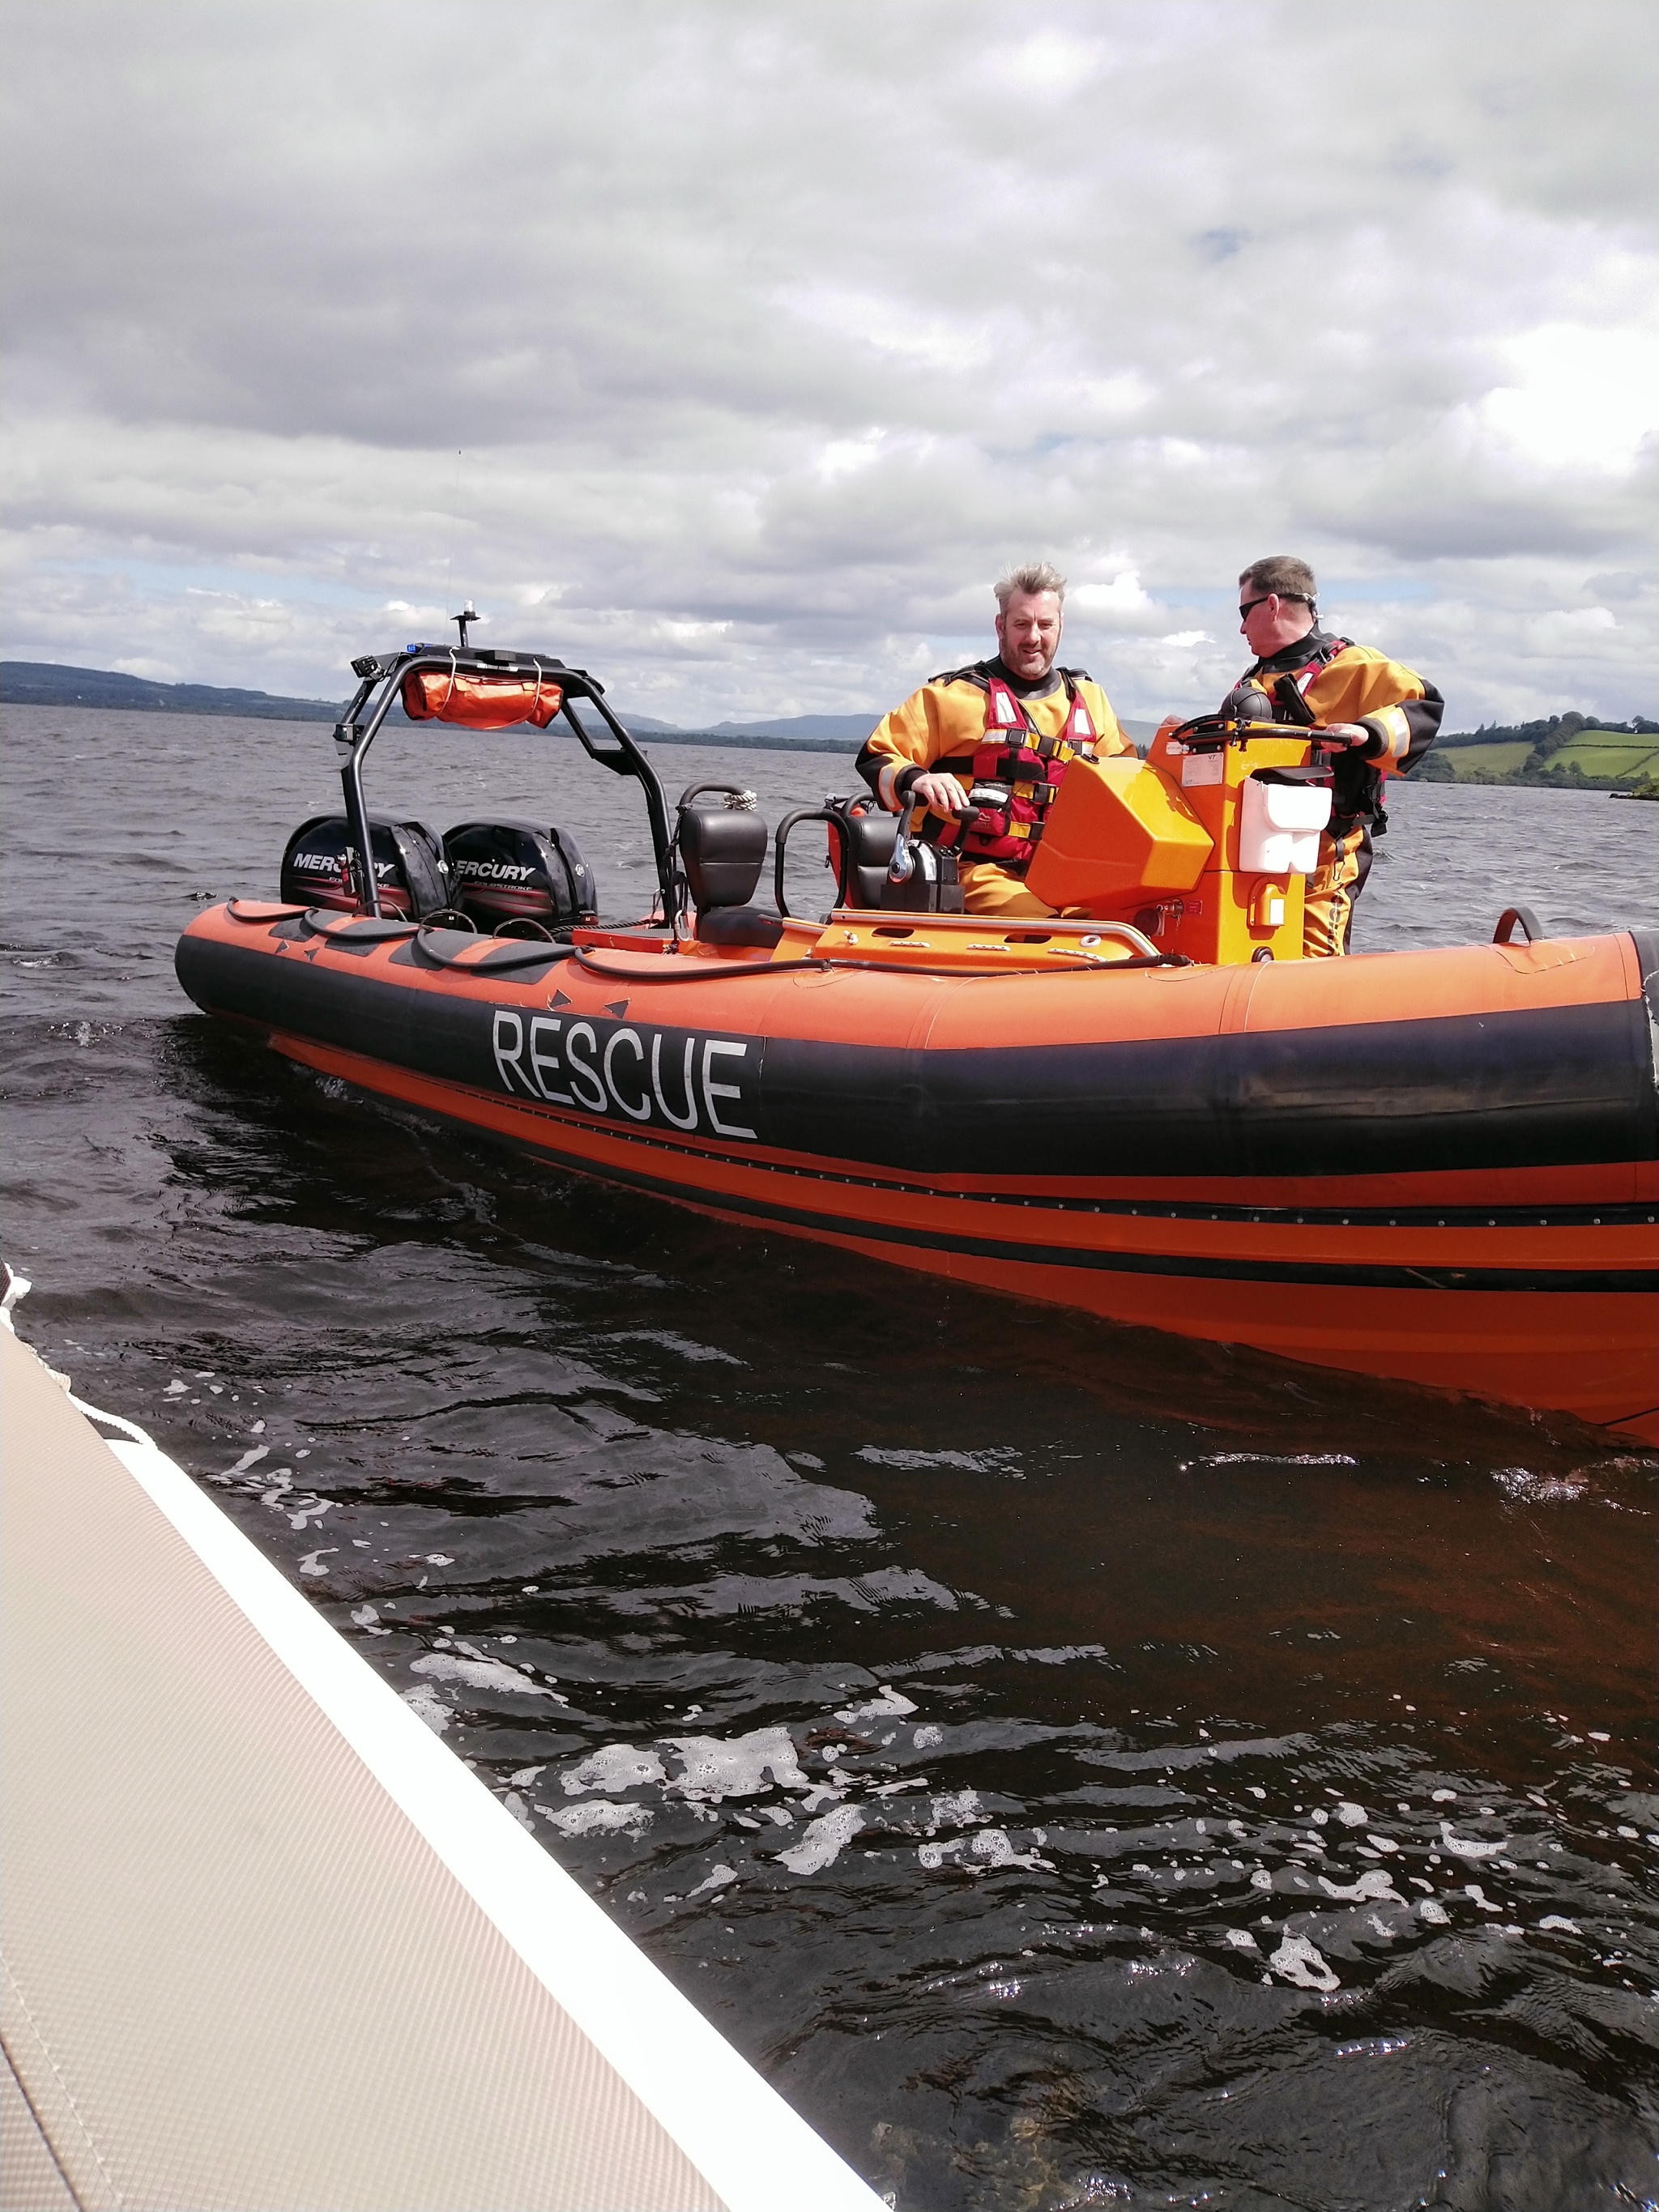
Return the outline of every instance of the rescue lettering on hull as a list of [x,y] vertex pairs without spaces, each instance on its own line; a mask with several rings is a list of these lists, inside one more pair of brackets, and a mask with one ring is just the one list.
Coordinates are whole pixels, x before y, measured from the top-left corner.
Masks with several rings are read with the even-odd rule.
[[493,1010],[492,1054],[503,1091],[580,1112],[693,1134],[757,1141],[760,1042],[592,1018],[527,1013],[501,1007]]

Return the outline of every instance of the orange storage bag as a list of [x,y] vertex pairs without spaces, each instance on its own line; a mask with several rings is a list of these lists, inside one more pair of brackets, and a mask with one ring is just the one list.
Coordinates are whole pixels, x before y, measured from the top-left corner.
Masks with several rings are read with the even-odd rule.
[[525,721],[544,728],[559,712],[562,703],[562,688],[548,678],[477,677],[438,670],[412,671],[402,682],[403,703],[410,720],[436,720],[483,730],[500,730]]

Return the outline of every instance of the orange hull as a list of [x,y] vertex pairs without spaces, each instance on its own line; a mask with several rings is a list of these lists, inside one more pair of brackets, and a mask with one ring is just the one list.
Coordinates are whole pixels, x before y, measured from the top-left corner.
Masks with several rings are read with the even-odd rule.
[[558,1164],[706,1211],[992,1289],[1190,1336],[1245,1344],[1298,1360],[1551,1409],[1659,1442],[1659,1290],[1654,1079],[1640,947],[1628,936],[1273,967],[988,972],[987,924],[926,919],[927,942],[873,944],[866,916],[790,929],[770,962],[583,932],[574,954],[359,925],[326,933],[283,908],[216,908],[198,918],[179,944],[179,976],[199,1005],[260,1028],[277,1050],[324,1073],[531,1147]]

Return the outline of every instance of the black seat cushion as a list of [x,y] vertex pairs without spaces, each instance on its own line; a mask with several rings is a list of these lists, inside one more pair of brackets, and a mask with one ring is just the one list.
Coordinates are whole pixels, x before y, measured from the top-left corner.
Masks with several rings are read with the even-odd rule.
[[740,905],[752,898],[765,860],[769,840],[766,824],[756,812],[739,808],[685,806],[679,810],[678,837],[679,857],[695,905],[699,910]]
[[783,927],[781,916],[750,905],[714,908],[697,915],[696,935],[700,941],[718,945],[748,946],[769,949],[775,946],[781,938]]

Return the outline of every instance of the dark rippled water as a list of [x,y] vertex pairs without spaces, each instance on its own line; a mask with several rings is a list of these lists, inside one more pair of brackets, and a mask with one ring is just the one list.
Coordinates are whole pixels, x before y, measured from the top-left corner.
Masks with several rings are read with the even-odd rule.
[[[336,791],[325,728],[10,708],[6,735],[7,1255],[36,1281],[21,1329],[94,1401],[144,1421],[799,2110],[906,2212],[1103,2206],[1571,2208],[1659,2200],[1652,1459],[1573,1426],[1054,1315],[708,1221],[556,1173],[296,1072],[197,1016],[173,981],[172,942],[202,896],[272,891],[285,831]],[[1370,949],[1480,937],[1515,897],[1565,930],[1651,919],[1657,810],[1593,797],[1431,787],[1405,791],[1360,927]],[[448,823],[481,806],[556,814],[584,840],[615,917],[643,910],[649,852],[627,790],[545,740],[389,738],[374,794]],[[832,757],[659,750],[667,782],[732,774],[759,788],[769,819],[849,778]]]

